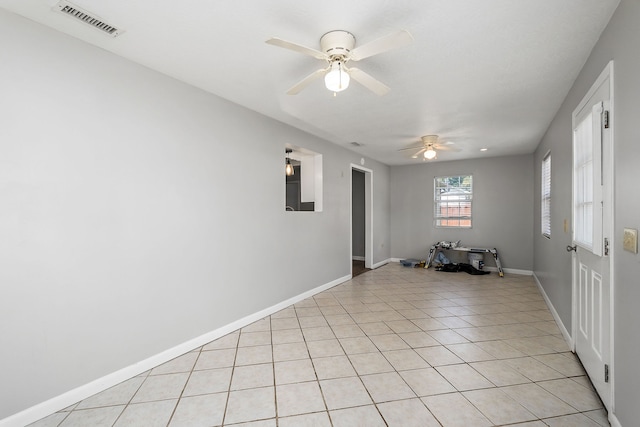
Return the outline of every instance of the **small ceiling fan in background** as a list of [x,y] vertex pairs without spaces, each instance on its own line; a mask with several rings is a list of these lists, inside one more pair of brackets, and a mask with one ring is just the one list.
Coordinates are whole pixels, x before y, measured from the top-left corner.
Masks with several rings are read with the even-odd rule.
[[384,84],[358,68],[347,68],[346,64],[351,61],[357,61],[408,45],[412,42],[413,38],[409,32],[404,30],[391,34],[355,48],[356,41],[355,36],[348,31],[336,30],[324,34],[320,40],[321,51],[277,38],[270,38],[266,43],[284,48],[326,61],[328,66],[315,71],[289,89],[286,94],[293,95],[298,93],[317,79],[324,76],[326,87],[335,94],[347,88],[351,78],[378,95],[385,95],[390,89]]
[[438,143],[438,135],[426,135],[421,137],[422,142],[422,146],[414,147],[410,147],[398,150],[399,151],[418,150],[414,155],[413,153],[412,158],[418,158],[419,154],[423,154],[425,159],[430,160],[435,158],[437,154],[436,150],[443,151],[461,151],[457,148],[452,146],[453,143],[449,142],[442,143]]

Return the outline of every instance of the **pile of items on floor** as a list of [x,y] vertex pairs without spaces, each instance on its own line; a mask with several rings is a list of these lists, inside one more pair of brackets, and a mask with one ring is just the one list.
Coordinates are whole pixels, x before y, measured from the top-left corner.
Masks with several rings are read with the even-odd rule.
[[[434,257],[433,264],[436,271],[449,272],[466,272],[473,275],[481,275],[490,274],[490,271],[485,271],[481,269],[484,262],[480,262],[480,269],[475,267],[471,264],[463,263],[453,263],[446,257],[442,251],[438,251]],[[427,261],[414,259],[408,259],[404,260],[400,260],[400,262],[403,266],[412,267],[425,267]],[[442,241],[437,245],[443,248],[454,248],[459,246],[460,241],[454,242],[446,242]],[[473,256],[477,256],[480,254],[469,254],[469,257]]]

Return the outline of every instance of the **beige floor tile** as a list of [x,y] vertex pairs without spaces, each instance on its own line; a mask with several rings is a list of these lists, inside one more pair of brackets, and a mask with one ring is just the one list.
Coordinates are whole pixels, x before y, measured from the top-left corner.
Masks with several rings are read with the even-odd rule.
[[331,327],[327,326],[322,326],[318,327],[303,328],[302,331],[305,341],[315,341],[324,340],[335,339],[336,337]]
[[303,343],[293,343],[273,345],[273,358],[274,362],[290,360],[295,360],[300,359],[309,358],[309,354],[306,343],[302,342]]
[[439,342],[444,345],[454,344],[461,343],[465,343],[469,341],[461,335],[452,330],[447,329],[445,330],[438,330],[428,331],[429,334]]
[[202,351],[195,365],[194,370],[214,369],[217,368],[230,367],[234,365],[236,350],[234,349],[221,349],[223,350]]
[[235,367],[233,371],[231,385],[231,390],[241,390],[262,387],[270,386],[274,384],[273,364],[267,364],[240,366]]
[[491,340],[493,341],[477,342],[475,344],[482,349],[493,356],[497,359],[504,359],[513,358],[524,357],[527,355],[522,352],[510,346],[503,341],[499,340]]
[[399,373],[406,382],[418,396],[427,396],[431,395],[455,392],[456,390],[454,386],[450,383],[438,372],[433,368],[424,368],[410,371],[404,371]]
[[406,349],[410,348],[408,344],[397,334],[386,334],[382,335],[376,335],[371,337],[371,339],[379,351],[386,351]]
[[330,411],[330,416],[333,423],[333,427],[352,427],[356,426],[377,427],[385,427],[386,425],[375,406],[369,405],[365,406]]
[[189,373],[180,373],[176,374],[170,374],[147,377],[142,385],[132,399],[131,403],[137,403],[168,399],[176,399],[180,397],[189,376]]
[[554,379],[563,378],[564,375],[531,357],[523,357],[525,358],[505,359],[504,362],[517,371],[534,382]]
[[381,353],[364,353],[362,354],[356,354],[348,356],[354,368],[359,375],[364,375],[388,372],[395,370],[392,366],[384,357]]
[[272,344],[281,344],[299,342],[303,342],[304,338],[301,329],[298,328],[294,329],[272,330]]
[[279,417],[278,420],[279,427],[331,427],[331,422],[329,416],[327,412],[318,412],[316,413],[306,414],[287,417]]
[[326,410],[318,382],[317,381],[280,385],[276,386],[276,392],[278,416],[289,416],[317,412]]
[[507,394],[539,418],[544,418],[553,417],[570,414],[578,412],[577,410],[536,384],[525,384],[506,387],[500,389]]
[[[242,327],[242,332],[252,332],[267,331],[271,330],[271,317],[266,318],[262,319],[251,324],[243,328]],[[237,344],[239,336],[239,331],[229,335],[235,335],[235,347]],[[223,347],[226,348],[231,348],[229,347]]]
[[584,375],[584,370],[581,364],[576,359],[568,357],[562,354],[548,354],[546,355],[532,356],[537,360],[568,377]]
[[76,407],[76,409],[83,409],[127,404],[142,384],[145,378],[141,377],[134,377],[102,392],[94,395],[80,402]]
[[271,331],[259,331],[257,332],[242,332],[239,341],[238,346],[241,347],[260,345],[266,345],[271,344]]
[[205,427],[221,425],[223,420],[227,398],[227,393],[218,393],[216,394],[209,394],[182,398],[179,403],[171,420],[170,427]]
[[548,418],[544,419],[545,424],[546,424],[550,427],[600,427],[600,425],[586,416],[582,414],[570,414],[572,415],[560,416],[562,417]]
[[225,417],[225,424],[231,424],[272,418],[276,415],[275,406],[275,392],[274,387],[266,387],[254,389],[234,391],[229,394]]
[[416,332],[420,332],[421,330],[416,324],[409,320],[403,319],[401,320],[393,320],[385,322],[390,329],[397,334],[402,333]]
[[498,389],[485,389],[483,390],[476,390],[462,393],[463,395],[493,423],[499,425],[524,422],[527,421],[533,421],[538,418],[517,402]]
[[372,404],[372,401],[367,391],[361,381],[359,377],[344,378],[325,380],[319,381],[328,409],[331,410]]
[[50,415],[33,423],[30,424],[26,427],[55,427],[59,426],[62,421],[69,415],[69,412],[58,412]]
[[475,362],[470,364],[473,368],[498,387],[528,383],[532,381],[530,380],[502,361],[498,360],[492,361]]
[[332,356],[334,357],[318,358],[311,359],[315,368],[318,380],[328,379],[349,377],[357,375],[350,361],[347,356]]
[[605,409],[598,409],[600,410],[588,411],[582,413],[589,418],[594,421],[599,425],[603,427],[609,427],[610,425],[607,412]]
[[200,353],[194,352],[190,352],[176,358],[170,361],[156,367],[152,369],[149,375],[158,375],[170,373],[190,372],[193,368]]
[[455,344],[447,345],[446,347],[455,354],[467,363],[490,360],[495,359],[495,357],[485,351],[480,347],[473,343],[463,343],[459,344]]
[[295,383],[312,381],[316,380],[316,375],[313,364],[310,359],[303,359],[299,360],[278,362],[274,364],[275,380],[276,385],[288,384]]
[[389,373],[375,374],[362,376],[361,379],[373,400],[377,403],[398,400],[402,400],[416,397],[417,396],[397,372],[390,372]]
[[[207,350],[228,349],[236,348],[238,343],[240,333],[241,332],[237,331],[224,336],[217,339],[204,346],[203,345],[203,350]],[[266,327],[269,331],[269,319],[263,319],[255,323],[244,328],[245,330],[252,327],[257,329],[255,330],[263,330],[260,328]]]
[[432,366],[438,366],[463,363],[465,362],[445,347],[443,346],[436,346],[432,347],[427,347],[414,350]]
[[415,332],[403,333],[397,334],[412,348],[418,348],[423,347],[440,345],[441,344],[430,335],[422,331]]
[[430,367],[430,365],[412,349],[407,349],[403,350],[382,351],[382,355],[389,361],[396,371],[401,371],[425,368]]
[[307,343],[307,347],[310,355],[312,358],[321,357],[337,356],[345,354],[342,347],[340,343],[337,339],[330,339],[332,340],[313,341]]
[[299,317],[298,320],[301,328],[310,328],[314,327],[329,326],[323,314],[318,316]]
[[602,404],[598,396],[593,390],[584,387],[569,378],[539,382],[538,385],[578,410],[582,412],[593,410],[597,410],[602,408]]
[[460,393],[452,393],[423,397],[422,400],[430,411],[444,427],[477,427],[492,426],[491,422],[467,400]]
[[231,380],[232,368],[222,368],[218,369],[196,371],[192,372],[187,383],[182,396],[190,396],[215,393],[226,392],[229,390]]
[[378,348],[374,344],[370,338],[366,337],[354,337],[352,338],[342,338],[338,339],[339,343],[341,344],[343,349],[346,354],[355,354],[377,352]]
[[440,366],[435,368],[441,375],[459,391],[464,391],[471,390],[494,387],[492,383],[476,371],[470,366],[466,364],[454,365]]
[[377,405],[380,412],[389,427],[440,427],[440,425],[421,400],[417,399],[404,400],[382,403]]
[[330,326],[336,338],[346,338],[361,337],[365,336],[365,334],[360,327],[355,324],[348,325],[340,325]]
[[73,411],[68,415],[60,425],[60,427],[67,427],[108,426],[112,426],[125,408],[124,404],[123,405],[114,406],[97,408],[85,409]]
[[374,335],[388,334],[394,332],[384,322],[380,322],[374,321],[375,322],[359,324],[359,326],[366,335],[370,337]]
[[273,361],[273,347],[270,345],[261,345],[263,346],[242,347],[238,348],[235,363],[236,366],[248,365],[264,363],[268,363]]
[[449,328],[435,318],[428,318],[424,319],[415,319],[411,321],[422,330],[424,331],[445,330]]
[[278,330],[295,329],[299,329],[300,327],[297,317],[292,317],[288,318],[271,318],[271,330],[274,331]]

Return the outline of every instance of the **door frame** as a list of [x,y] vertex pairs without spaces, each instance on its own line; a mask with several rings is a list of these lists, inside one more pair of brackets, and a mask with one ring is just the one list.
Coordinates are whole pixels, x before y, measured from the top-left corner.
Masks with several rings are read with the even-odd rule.
[[373,170],[353,163],[351,163],[349,178],[350,196],[349,213],[350,228],[349,239],[349,261],[351,276],[353,273],[352,265],[353,247],[353,186],[352,171],[355,170],[364,173],[365,177],[365,268],[373,268],[373,183]]
[[[610,221],[609,229],[605,236],[604,229],[602,239],[608,237],[609,241],[609,305],[609,361],[610,407],[606,408],[609,414],[614,413],[615,403],[615,365],[614,350],[615,346],[614,339],[614,321],[615,305],[614,294],[615,284],[614,275],[615,241],[615,233],[614,178],[614,128],[615,113],[614,108],[614,61],[611,59],[572,113],[572,179],[571,183],[572,189],[572,227],[576,225],[573,217],[574,209],[573,202],[575,195],[575,191],[573,179],[573,135],[575,112],[580,111],[591,98],[607,78],[609,79],[609,146],[603,146],[603,159],[605,155],[604,150],[607,150],[606,156],[610,159],[608,166],[608,179],[603,190],[605,205],[603,212],[603,222],[606,220]],[[578,330],[578,294],[577,259],[575,250],[572,254],[571,270],[572,280],[572,331],[571,350],[576,353],[576,346]],[[573,230],[572,232],[572,245],[573,243]]]

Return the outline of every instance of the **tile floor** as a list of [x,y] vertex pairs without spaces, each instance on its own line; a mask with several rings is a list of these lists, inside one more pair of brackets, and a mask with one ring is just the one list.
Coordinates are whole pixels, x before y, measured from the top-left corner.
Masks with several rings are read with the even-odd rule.
[[473,427],[502,425],[535,426],[610,426],[601,403],[575,356],[569,350],[531,277],[507,274],[503,279],[493,274],[481,276],[404,267],[394,263],[361,275],[345,283],[303,301],[36,422],[31,426],[172,426],[252,426],[256,427],[327,426],[453,426]]

